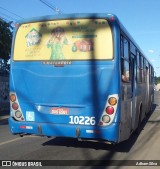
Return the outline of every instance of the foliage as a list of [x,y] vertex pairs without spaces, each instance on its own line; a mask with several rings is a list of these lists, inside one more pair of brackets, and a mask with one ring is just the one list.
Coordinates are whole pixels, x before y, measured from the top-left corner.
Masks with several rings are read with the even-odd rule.
[[3,60],[8,60],[10,57],[11,46],[12,36],[11,28],[10,24],[5,22],[1,20],[0,21],[0,58],[5,59]]
[[10,24],[11,23],[7,23],[0,19],[0,73],[4,73],[9,71],[9,65],[7,64],[9,59],[10,59],[11,50],[12,34],[12,28]]
[[155,85],[159,84],[160,82],[160,77],[155,77]]

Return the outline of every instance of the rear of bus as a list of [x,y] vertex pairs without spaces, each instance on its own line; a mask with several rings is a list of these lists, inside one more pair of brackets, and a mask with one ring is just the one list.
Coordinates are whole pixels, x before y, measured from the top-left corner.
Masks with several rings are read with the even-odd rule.
[[116,28],[114,25],[115,16],[102,14],[96,15],[86,15],[77,15],[51,16],[28,20],[23,21],[17,24],[13,43],[10,76],[10,105],[11,109],[9,121],[10,129],[13,134],[31,134],[47,136],[80,138],[85,139],[105,140],[112,142],[118,142],[119,140],[119,81],[119,67],[117,55],[118,51],[115,50],[115,46],[118,44],[116,40]]

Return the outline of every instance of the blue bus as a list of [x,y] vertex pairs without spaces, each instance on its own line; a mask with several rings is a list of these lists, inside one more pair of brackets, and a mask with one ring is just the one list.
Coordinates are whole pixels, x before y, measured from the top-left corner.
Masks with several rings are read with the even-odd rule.
[[9,125],[12,133],[21,135],[30,134],[51,137],[68,137],[89,140],[103,141],[113,143],[118,143],[128,139],[134,131],[138,129],[142,121],[150,111],[152,107],[154,95],[154,72],[153,67],[149,61],[116,16],[112,14],[66,14],[62,15],[47,16],[29,19],[23,19],[16,24],[12,46],[12,54],[10,66],[10,112]]

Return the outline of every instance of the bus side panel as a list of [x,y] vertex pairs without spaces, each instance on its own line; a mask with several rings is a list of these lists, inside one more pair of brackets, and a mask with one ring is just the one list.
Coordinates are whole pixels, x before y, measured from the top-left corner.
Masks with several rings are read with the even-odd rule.
[[132,100],[130,96],[131,92],[130,94],[131,89],[131,85],[129,84],[122,83],[121,90],[122,94],[121,103],[121,127],[120,140],[122,141],[128,139],[130,135],[131,131],[131,121],[132,123],[131,119],[132,113],[131,115],[132,109]]

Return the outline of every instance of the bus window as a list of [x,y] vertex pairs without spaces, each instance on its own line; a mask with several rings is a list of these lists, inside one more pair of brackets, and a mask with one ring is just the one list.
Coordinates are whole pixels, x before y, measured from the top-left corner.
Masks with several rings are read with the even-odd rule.
[[142,83],[142,55],[140,55],[139,60],[139,64],[140,62],[139,67],[139,82]]
[[[112,33],[109,25],[106,19],[93,19],[95,20],[87,19],[80,19],[74,20],[66,19],[64,20],[56,20],[36,22],[25,24],[20,25],[18,29],[16,34],[14,47],[13,58],[14,61],[63,61],[61,60],[68,61],[104,60],[109,60],[113,59],[113,50]],[[96,23],[101,23],[101,27],[99,24]]]
[[125,82],[129,82],[130,80],[129,61],[129,45],[128,40],[121,36],[121,59],[122,57],[121,62],[121,67],[122,81]]
[[129,69],[129,62],[125,60],[122,60],[122,80],[125,82],[129,82],[130,77],[129,74],[130,76]]
[[143,71],[142,66],[142,57],[140,53],[138,51],[137,53],[137,81],[138,83],[142,83],[142,69]]
[[146,80],[146,61],[144,57],[143,59],[143,81],[145,84]]
[[153,72],[154,74],[153,69],[151,66],[151,65],[149,65],[149,82],[152,83],[154,78],[154,75]]
[[135,55],[136,55],[136,49],[135,45],[131,42],[130,43],[130,52]]
[[143,74],[144,66],[144,59],[142,58],[144,58],[142,54],[141,57],[141,68],[140,66],[141,74],[141,82],[144,83],[144,72]]
[[123,41],[124,55],[124,59],[125,57],[128,61],[129,59],[129,52],[128,48],[129,50],[128,41],[124,38],[123,37]]

